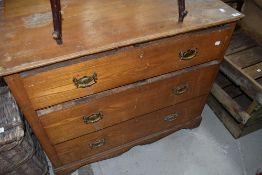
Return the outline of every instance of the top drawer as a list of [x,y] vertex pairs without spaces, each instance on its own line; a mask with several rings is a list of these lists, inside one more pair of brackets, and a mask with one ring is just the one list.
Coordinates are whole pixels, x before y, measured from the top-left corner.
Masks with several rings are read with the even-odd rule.
[[77,63],[68,63],[65,65],[57,64],[56,68],[48,67],[36,70],[22,74],[25,87],[34,108],[38,109],[46,107],[66,101],[92,94],[123,85],[183,68],[202,63],[215,59],[221,59],[221,53],[224,47],[228,42],[231,30],[229,26],[223,26],[196,32],[189,33],[177,36],[128,47],[114,52],[110,52],[94,58],[94,55],[83,58]]

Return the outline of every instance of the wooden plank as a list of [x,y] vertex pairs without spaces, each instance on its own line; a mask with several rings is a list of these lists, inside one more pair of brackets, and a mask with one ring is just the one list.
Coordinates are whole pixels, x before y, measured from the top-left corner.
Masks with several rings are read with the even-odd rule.
[[208,99],[208,104],[213,111],[214,111],[217,116],[222,122],[229,131],[234,137],[234,138],[238,138],[248,134],[262,128],[262,120],[256,120],[253,124],[248,126],[244,126],[241,124],[237,123],[226,109],[222,107],[222,105],[218,102],[214,96],[210,95]]
[[223,105],[238,122],[244,124],[249,120],[250,116],[250,115],[243,110],[229,95],[224,92],[222,88],[220,88],[215,82],[211,91],[212,95]]
[[240,137],[244,136],[250,133],[260,129],[262,128],[262,120],[258,120],[258,121],[254,123],[254,124],[244,128],[243,132],[242,132]]
[[[64,13],[63,28],[63,34],[64,44],[59,47],[51,37],[52,30],[52,26],[49,1],[43,0],[39,1],[27,0],[22,1],[14,0],[6,1],[4,10],[1,10],[0,23],[0,31],[2,34],[0,40],[0,53],[1,57],[0,62],[0,76],[30,69],[75,58],[81,56],[100,52],[116,48],[160,38],[227,23],[233,22],[243,17],[239,12],[220,1],[216,0],[197,0],[199,1],[191,0],[186,1],[186,6],[189,13],[182,24],[177,22],[178,16],[177,0],[143,0],[124,1],[114,0],[94,0],[62,1],[62,8]],[[218,9],[224,9],[223,12]]]
[[257,103],[258,102],[253,101],[255,102],[252,103],[254,107],[253,108],[250,112],[251,117],[252,116],[248,122],[247,125],[248,126],[255,124],[258,122],[260,122],[261,119],[262,121],[262,105]]
[[262,77],[262,54],[261,56],[261,62],[257,64],[250,66],[244,69],[243,70],[244,74],[245,73],[250,77],[254,79],[258,79],[258,78]]
[[221,104],[218,102],[214,96],[210,95],[208,99],[208,104],[209,106],[214,112],[217,116],[222,122],[224,125],[233,136],[235,138],[239,138],[241,134],[242,130],[242,125],[236,122],[232,116],[231,116],[229,112],[227,112],[225,108],[223,108]]
[[255,110],[258,104],[256,101],[252,101],[252,102],[247,109],[246,112],[250,114]]
[[243,68],[245,68],[261,62],[262,62],[262,48],[258,46],[256,47],[250,48],[246,50],[241,51],[227,56],[225,56],[225,60],[230,60],[233,64],[242,69]]
[[32,107],[30,100],[28,98],[19,74],[13,74],[15,75],[6,76],[5,79],[6,82],[16,100],[24,115],[38,139],[42,146],[44,150],[48,155],[49,158],[52,162],[55,167],[57,167],[61,165],[61,163],[58,157],[54,148],[50,143],[49,139],[43,128],[41,123],[36,113]]
[[240,51],[246,50],[246,49],[255,47],[257,44],[244,32],[240,29],[238,30],[236,30],[233,35],[229,46],[226,52],[226,56],[233,54]]
[[257,101],[262,104],[262,86],[255,80],[250,77],[245,76],[245,74],[242,70],[237,67],[229,60],[224,60],[221,65],[220,70],[230,78],[236,85],[240,86],[243,91],[249,96],[253,99]]

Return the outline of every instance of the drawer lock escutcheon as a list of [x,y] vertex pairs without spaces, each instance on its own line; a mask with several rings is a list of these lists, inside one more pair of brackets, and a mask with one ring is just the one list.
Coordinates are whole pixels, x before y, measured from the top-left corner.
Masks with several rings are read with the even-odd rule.
[[164,120],[168,122],[172,122],[173,121],[178,117],[178,113],[174,113],[172,114],[171,114],[165,117]]
[[89,124],[90,123],[94,123],[100,121],[102,118],[103,120],[103,113],[101,112],[97,112],[99,113],[95,113],[88,116],[84,116],[83,119],[84,123]]
[[84,76],[78,79],[77,78],[73,78],[73,82],[77,88],[84,88],[89,87],[91,86],[97,82],[97,75],[96,73],[92,73],[94,74],[90,76]]
[[101,147],[101,146],[105,145],[105,139],[101,139],[94,141],[94,142],[89,144],[90,148],[93,149]]
[[181,51],[179,54],[181,60],[190,60],[196,56],[198,52],[198,49],[196,48],[191,48],[186,51]]
[[176,95],[181,95],[185,93],[186,92],[187,92],[189,85],[188,84],[184,84],[184,85],[177,86],[174,90],[173,88],[173,94]]

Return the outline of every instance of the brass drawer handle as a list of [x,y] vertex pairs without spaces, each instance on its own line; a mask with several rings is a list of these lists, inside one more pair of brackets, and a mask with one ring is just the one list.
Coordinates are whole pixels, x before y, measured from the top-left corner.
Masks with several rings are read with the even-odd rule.
[[187,92],[189,85],[188,84],[184,84],[184,85],[177,86],[174,90],[173,88],[173,94],[176,95],[181,95],[185,93],[186,92]]
[[105,139],[99,139],[95,141],[94,142],[89,144],[90,148],[93,149],[98,148],[104,145],[105,145]]
[[174,121],[178,116],[178,113],[175,112],[175,113],[169,115],[164,118],[165,121],[170,122]]
[[196,56],[198,52],[198,49],[196,48],[190,48],[192,49],[188,49],[187,51],[181,51],[179,54],[181,60],[190,60]]
[[96,73],[92,73],[94,74],[90,76],[83,76],[82,78],[76,79],[78,78],[73,78],[73,82],[77,88],[83,88],[91,86],[97,82],[97,75]]
[[83,120],[86,124],[93,123],[100,121],[103,117],[103,113],[101,112],[97,112],[99,113],[95,113],[88,116],[84,116],[83,119]]

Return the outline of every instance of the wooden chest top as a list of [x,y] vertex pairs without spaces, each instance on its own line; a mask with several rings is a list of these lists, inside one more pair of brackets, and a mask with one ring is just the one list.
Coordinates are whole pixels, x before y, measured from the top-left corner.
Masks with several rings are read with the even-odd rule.
[[49,0],[26,0],[22,1],[14,0],[5,1],[5,7],[0,10],[0,76],[6,75],[74,58],[134,44],[196,30],[230,22],[235,21],[244,16],[219,0],[186,0],[186,8],[189,12],[183,23],[178,23],[177,20],[178,15],[177,0],[98,0],[62,0],[63,20],[63,45],[57,45],[51,36],[52,30],[52,19]]

